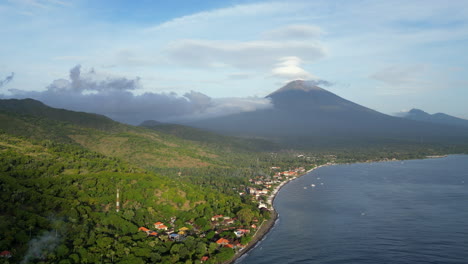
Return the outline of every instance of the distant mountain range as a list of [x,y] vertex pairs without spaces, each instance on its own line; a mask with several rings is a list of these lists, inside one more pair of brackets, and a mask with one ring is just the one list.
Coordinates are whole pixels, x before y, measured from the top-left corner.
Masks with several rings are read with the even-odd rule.
[[240,113],[227,116],[197,121],[188,125],[226,134],[232,135],[273,139],[279,142],[295,145],[303,145],[314,146],[351,144],[358,145],[382,143],[429,142],[433,143],[464,142],[468,143],[468,129],[424,122],[386,115],[347,100],[308,82],[297,80],[289,83],[266,97],[272,100],[273,108]]
[[468,120],[459,118],[449,115],[442,113],[440,113],[430,114],[422,110],[418,109],[411,109],[411,110],[407,112],[399,113],[397,116],[413,120],[421,121],[440,124],[448,125],[461,126],[468,127]]

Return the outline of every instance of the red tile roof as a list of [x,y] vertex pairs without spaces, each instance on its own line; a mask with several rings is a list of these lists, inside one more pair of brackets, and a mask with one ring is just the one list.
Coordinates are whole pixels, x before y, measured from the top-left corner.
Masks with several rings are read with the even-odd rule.
[[221,238],[215,242],[218,244],[228,244],[229,242],[229,240],[222,238]]
[[151,231],[145,227],[141,227],[137,230],[146,232]]

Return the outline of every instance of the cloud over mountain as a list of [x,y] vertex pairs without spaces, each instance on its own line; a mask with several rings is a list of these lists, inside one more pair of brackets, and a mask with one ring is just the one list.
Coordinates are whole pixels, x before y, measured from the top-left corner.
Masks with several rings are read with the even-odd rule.
[[29,91],[14,89],[9,90],[11,95],[0,97],[23,98],[31,98],[39,100],[53,107],[62,108],[79,111],[91,112],[105,115],[118,121],[133,124],[138,124],[148,119],[163,121],[193,120],[261,109],[270,108],[271,104],[269,99],[253,97],[243,98],[212,98],[200,92],[192,91],[181,96],[174,93],[160,93],[148,92],[141,94],[136,93],[140,87],[140,78],[129,79],[124,77],[109,76],[98,74],[93,70],[83,71],[79,64],[70,70],[69,79],[57,79],[50,84],[45,91]]
[[283,57],[278,60],[279,61],[275,66],[272,71],[273,76],[289,80],[295,80],[299,79],[303,80],[310,79],[315,79],[316,77],[309,73],[301,67],[302,61],[299,57],[293,56],[289,56],[287,57]]

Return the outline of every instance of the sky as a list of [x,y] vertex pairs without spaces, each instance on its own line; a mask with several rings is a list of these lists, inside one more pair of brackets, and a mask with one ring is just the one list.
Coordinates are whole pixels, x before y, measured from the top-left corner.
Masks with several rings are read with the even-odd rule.
[[134,1],[112,0],[0,0],[0,98],[35,98],[55,107],[105,114],[119,121],[135,124],[146,119],[169,121],[210,117],[271,107],[271,102],[264,97],[290,81],[298,79],[322,81],[328,85],[324,88],[342,97],[383,113],[391,114],[416,108],[432,113],[441,112],[468,119],[468,7],[468,0],[441,1],[437,0],[291,0],[287,1],[213,0]]

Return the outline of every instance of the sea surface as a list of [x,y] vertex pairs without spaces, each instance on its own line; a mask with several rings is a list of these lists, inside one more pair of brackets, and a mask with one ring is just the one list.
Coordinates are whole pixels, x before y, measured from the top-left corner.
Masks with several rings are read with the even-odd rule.
[[274,205],[280,215],[275,226],[257,246],[239,259],[235,263],[254,264],[315,263],[344,264],[355,263],[468,263],[468,155],[451,155],[444,158],[329,166],[318,169],[285,185],[277,195]]

